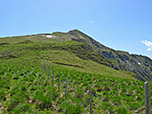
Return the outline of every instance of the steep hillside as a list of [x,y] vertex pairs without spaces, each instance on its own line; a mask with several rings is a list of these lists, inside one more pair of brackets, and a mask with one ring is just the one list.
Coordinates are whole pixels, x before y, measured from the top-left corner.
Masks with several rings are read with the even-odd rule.
[[[60,113],[69,114],[89,114],[89,91],[88,86],[91,85],[92,97],[92,108],[93,113],[102,114],[124,114],[145,113],[145,107],[144,82],[138,80],[147,80],[151,79],[150,71],[152,70],[151,65],[151,59],[143,56],[135,55],[131,55],[126,52],[113,50],[101,44],[85,34],[77,30],[74,30],[67,33],[56,32],[51,34],[41,34],[3,38],[0,39],[0,113],[5,114],[18,114],[22,113],[41,114],[56,114]],[[65,97],[65,81],[67,77],[68,79],[67,97]],[[52,84],[52,78],[54,82]]]
[[[64,37],[65,33],[52,33],[57,35],[51,35],[45,34],[28,36],[14,37],[1,39],[0,42],[1,46],[0,47],[0,58],[1,60],[14,59],[37,59],[38,62],[41,54],[42,61],[43,65],[45,63],[61,66],[70,69],[83,72],[92,73],[106,76],[111,77],[116,77],[130,79],[134,79],[135,74],[127,71],[116,70],[107,66],[103,65],[106,64],[106,65],[110,64],[108,60],[100,54],[100,55],[96,52],[85,49],[85,43],[81,42],[73,41],[70,40],[70,37],[65,37],[65,40],[68,40],[66,41],[61,40],[62,38],[58,36],[60,36]],[[98,60],[98,62],[95,61]]]
[[[5,58],[6,55],[10,57],[15,57],[20,55],[16,54],[16,50],[15,49],[19,50],[32,49],[39,49],[40,51],[40,43],[41,41],[42,45],[41,49],[43,50],[47,49],[56,50],[63,50],[67,52],[75,55],[82,61],[88,60],[96,62],[93,64],[99,64],[110,67],[116,70],[128,71],[133,73],[132,75],[138,79],[139,80],[151,80],[152,76],[152,60],[149,58],[144,56],[138,55],[129,54],[128,52],[114,50],[103,45],[87,35],[83,33],[78,30],[72,30],[67,33],[57,32],[50,34],[51,33],[46,34],[43,34],[31,35],[14,37],[1,39],[0,44],[0,49],[4,48],[2,47],[8,47],[4,49],[8,48],[7,53],[5,51],[1,50],[0,58]],[[52,62],[54,63],[66,66],[63,62],[63,64],[59,62]],[[73,63],[72,59],[68,64]],[[63,61],[66,62],[64,59],[69,59],[64,57]],[[80,62],[78,61],[74,63],[78,64]],[[12,48],[11,50],[12,46],[14,46],[13,49]],[[45,56],[46,52],[45,54],[42,54]],[[44,58],[46,57],[41,57]]]
[[[43,34],[31,35],[14,37],[1,39],[0,44],[0,49],[4,48],[2,47],[7,47],[6,49],[12,46],[14,46],[14,50],[16,49],[20,50],[29,49],[39,49],[40,51],[40,41],[42,44],[42,50],[48,49],[59,50],[63,50],[69,53],[76,55],[79,59],[84,60],[88,60],[96,62],[96,63],[110,67],[116,70],[128,71],[134,73],[133,76],[137,78],[139,80],[151,80],[152,76],[152,60],[149,58],[144,56],[138,55],[129,54],[128,52],[114,50],[103,45],[87,35],[83,33],[78,30],[72,30],[67,33],[57,32],[50,34]],[[4,56],[15,57],[17,56],[16,51],[12,52],[13,48],[8,51],[7,49],[7,54],[1,50],[0,58],[4,58]],[[62,63],[54,62],[54,63],[58,64],[63,65]],[[79,63],[77,60],[77,64]]]
[[[92,98],[92,109],[93,113],[98,114],[134,114],[136,113],[141,114],[145,113],[144,88],[144,82],[132,79],[127,79],[128,75],[124,72],[124,73],[114,71],[114,70],[98,66],[102,72],[108,72],[104,75],[93,74],[91,73],[80,72],[75,69],[72,69],[72,67],[79,67],[71,63],[73,66],[68,65],[70,64],[63,64],[68,66],[67,67],[59,66],[61,65],[50,64],[50,76],[49,74],[49,70],[48,66],[46,71],[46,64],[41,67],[39,62],[34,56],[34,52],[27,51],[25,52],[30,54],[27,56],[15,58],[0,59],[0,113],[3,114],[49,114],[89,114],[89,96],[88,85],[91,84]],[[55,55],[59,51],[55,51],[51,54],[53,54],[56,60],[60,61],[60,56],[64,53],[65,58],[70,55],[66,51],[60,52],[59,56]],[[65,98],[65,81],[68,77],[68,83],[67,98]],[[93,69],[93,70],[97,69],[96,63],[91,65],[89,70]],[[54,81],[52,85],[52,82],[53,70],[54,72]],[[58,88],[58,84],[60,75],[60,88]],[[119,74],[127,77],[122,77],[118,78]],[[118,77],[112,77],[116,75]],[[46,62],[49,64],[49,62],[45,61]]]
[[107,47],[101,44],[92,38],[87,35],[83,33],[78,30],[73,30],[66,33],[62,33],[58,32],[51,34],[60,41],[67,41],[71,40],[74,41],[81,42],[84,44],[80,46],[75,48],[67,47],[69,48],[65,50],[69,50],[69,49],[79,57],[82,59],[87,60],[91,60],[104,65],[114,68],[115,70],[119,70],[128,71],[132,72],[136,74],[135,77],[140,80],[151,80],[152,76],[152,60],[149,58],[145,56],[130,54],[127,52],[121,51],[117,51]]
[[[144,56],[138,55],[129,54],[128,52],[121,51],[117,51],[109,48],[103,45],[96,41],[92,38],[77,30],[74,30],[67,33],[71,35],[71,39],[77,41],[82,42],[86,43],[85,44],[84,48],[90,51],[93,51],[99,53],[96,55],[104,56],[106,59],[110,64],[103,64],[109,66],[117,70],[120,70],[134,72],[136,74],[136,78],[140,80],[151,80],[152,76],[152,60],[149,58]],[[91,59],[97,62],[102,64],[101,60],[95,59]]]

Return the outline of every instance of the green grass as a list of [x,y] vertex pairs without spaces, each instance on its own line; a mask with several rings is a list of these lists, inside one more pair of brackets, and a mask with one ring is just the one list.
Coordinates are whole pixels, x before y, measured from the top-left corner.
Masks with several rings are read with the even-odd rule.
[[[125,79],[94,74],[76,71],[77,70],[70,70],[66,68],[62,67],[55,66],[51,64],[51,72],[55,70],[55,76],[60,74],[61,78],[61,83],[60,90],[58,90],[58,77],[55,77],[54,81],[54,86],[52,86],[51,79],[49,79],[47,74],[39,67],[39,62],[31,60],[24,60],[24,61],[17,59],[13,61],[13,63],[11,59],[6,61],[1,62],[0,68],[1,68],[0,72],[1,78],[0,92],[1,104],[4,108],[0,110],[4,113],[16,113],[20,112],[31,113],[69,113],[67,114],[76,113],[89,113],[89,104],[88,99],[89,101],[88,90],[88,85],[91,84],[92,91],[93,107],[93,112],[96,113],[127,113],[132,113],[136,110],[143,106],[144,106],[144,82],[136,81],[138,80]],[[65,80],[68,76],[68,96],[65,100],[64,94]]]
[[[144,112],[144,82],[136,80],[133,73],[119,70],[115,70],[109,67],[100,64],[96,62],[89,59],[82,59],[78,56],[74,52],[70,50],[72,48],[77,49],[77,47],[84,44],[74,41],[60,42],[53,40],[47,39],[41,36],[43,40],[41,47],[42,51],[42,62],[43,66],[50,64],[51,77],[53,70],[55,73],[54,83],[53,87],[51,78],[48,78],[48,71],[46,74],[41,66],[40,68],[40,46],[39,39],[34,36],[30,39],[30,36],[24,36],[23,38],[17,37],[13,37],[11,42],[8,38],[4,39],[0,39],[0,43],[11,43],[4,45],[0,46],[0,113],[9,114],[31,113],[34,114],[56,114],[60,113],[67,114],[76,114],[89,113],[89,102],[88,87],[91,83],[93,106],[93,113],[104,114],[108,113],[123,114],[131,114],[137,111],[140,113]],[[68,89],[67,98],[65,98],[65,81],[68,77]],[[58,90],[58,74],[60,77],[60,90]],[[35,41],[34,38],[37,38]]]

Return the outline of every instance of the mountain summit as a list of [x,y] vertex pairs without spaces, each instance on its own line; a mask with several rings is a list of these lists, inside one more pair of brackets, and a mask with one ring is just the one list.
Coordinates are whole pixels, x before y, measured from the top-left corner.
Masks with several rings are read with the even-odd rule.
[[120,70],[132,72],[136,74],[135,77],[139,80],[151,80],[152,78],[152,60],[149,58],[145,56],[133,54],[129,54],[128,52],[122,51],[117,51],[113,49],[107,47],[98,42],[86,34],[76,29],[74,30],[72,30],[67,33],[59,33],[58,36],[59,39],[65,38],[66,39],[78,42],[82,42],[84,44],[80,46],[78,51],[77,51],[73,49],[73,52],[75,52],[77,56],[83,59],[88,59],[96,62],[100,64],[107,65],[105,66],[111,67],[116,70]]

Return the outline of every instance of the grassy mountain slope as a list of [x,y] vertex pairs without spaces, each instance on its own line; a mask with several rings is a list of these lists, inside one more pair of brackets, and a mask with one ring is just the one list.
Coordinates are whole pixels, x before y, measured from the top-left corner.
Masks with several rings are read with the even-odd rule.
[[[93,113],[106,114],[111,113],[122,114],[143,113],[145,109],[144,106],[144,82],[138,80],[133,77],[137,77],[137,72],[131,72],[126,69],[121,69],[118,60],[125,61],[120,59],[127,57],[125,56],[131,57],[126,60],[132,60],[132,58],[136,58],[139,61],[147,61],[146,68],[152,68],[148,67],[150,59],[141,56],[133,55],[131,56],[127,53],[113,50],[102,45],[83,33],[77,30],[66,33],[57,32],[50,34],[43,34],[23,36],[4,38],[0,39],[0,113],[5,114],[9,113],[12,114],[26,113],[47,114],[56,114],[60,113],[67,114],[74,114],[89,113],[89,106],[88,85],[91,84],[93,104]],[[68,94],[67,98],[64,97],[65,85],[65,81],[68,77]],[[47,68],[47,72],[45,72],[46,62],[48,66],[50,64],[50,77],[48,74],[48,67]],[[53,70],[55,72],[54,85],[52,85],[52,80],[51,78]],[[60,90],[58,90],[58,76],[60,76]],[[103,54],[104,52],[113,53],[114,57],[110,54]],[[40,54],[41,56],[41,61],[42,67],[40,67]],[[124,57],[118,57],[116,55],[120,55]],[[117,59],[112,59],[116,57]]]
[[[134,73],[136,78],[139,80],[151,80],[152,76],[152,60],[149,58],[145,56],[129,54],[128,52],[121,51],[117,51],[107,47],[94,40],[94,39],[83,33],[78,30],[73,30],[66,33],[57,32],[49,35],[55,36],[54,37],[54,39],[56,39],[61,42],[70,41],[74,41],[82,43],[84,43],[78,47],[72,47],[64,48],[64,49],[69,51],[69,50],[74,53],[80,58],[86,60],[91,60],[96,62],[100,64],[102,64],[115,69],[116,70],[120,70],[132,72]],[[44,34],[43,36],[45,36]]]
[[[87,49],[91,51],[99,53],[96,55],[99,55],[105,57],[106,59],[110,64],[105,64],[103,65],[109,66],[117,70],[120,70],[133,72],[137,75],[135,77],[140,80],[151,80],[152,76],[152,60],[149,58],[145,56],[129,54],[128,52],[121,51],[117,51],[109,48],[101,44],[85,34],[77,30],[74,30],[67,33],[71,35],[71,39],[74,40],[85,43],[84,49]],[[100,62],[104,60],[92,59],[93,60],[97,62],[102,64],[102,62]]]
[[[71,69],[57,65],[51,64],[50,69],[51,67],[51,74],[55,70],[54,84],[52,87],[52,79],[48,77],[48,73],[45,73],[40,67],[40,65],[36,58],[21,58],[23,59],[15,58],[5,60],[1,61],[0,68],[0,113],[5,114],[9,113],[12,114],[26,113],[47,114],[56,114],[60,113],[67,114],[79,114],[83,113],[85,114],[89,113],[89,104],[88,85],[91,84],[93,104],[93,113],[104,114],[112,113],[121,114],[131,114],[135,112],[139,113],[143,113],[145,109],[144,106],[144,82],[138,81],[138,80],[118,78],[119,77],[112,77],[89,73],[81,72]],[[65,81],[68,77],[68,91],[67,98],[65,98]],[[58,88],[58,76],[60,76],[60,91]]]
[[[32,36],[26,36],[10,38],[2,39],[0,42],[0,44],[7,43],[5,44],[0,46],[0,57],[1,59],[18,58],[40,58],[40,48],[42,51],[42,60],[45,64],[45,62],[56,65],[65,67],[79,71],[85,72],[98,74],[107,76],[118,77],[133,79],[135,79],[132,77],[134,74],[127,71],[116,70],[112,68],[105,66],[104,64],[109,64],[107,60],[96,52],[90,52],[90,50],[86,50],[83,48],[84,44],[83,42],[71,41],[72,40],[66,41],[59,41],[62,39],[53,39],[49,39],[42,35],[34,35]],[[92,61],[93,58],[97,59],[103,63],[103,64],[100,64],[94,61]],[[53,33],[56,34],[60,34],[58,33]],[[41,47],[40,44],[40,40],[41,42]]]

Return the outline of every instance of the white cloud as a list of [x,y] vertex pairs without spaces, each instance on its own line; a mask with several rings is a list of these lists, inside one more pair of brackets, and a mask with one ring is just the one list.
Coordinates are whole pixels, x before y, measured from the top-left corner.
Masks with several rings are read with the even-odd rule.
[[145,41],[140,42],[144,44],[148,47],[147,51],[152,51],[152,42],[150,41],[144,40]]
[[89,23],[92,24],[95,22],[91,20],[90,19]]
[[147,51],[152,51],[152,48],[148,48]]

